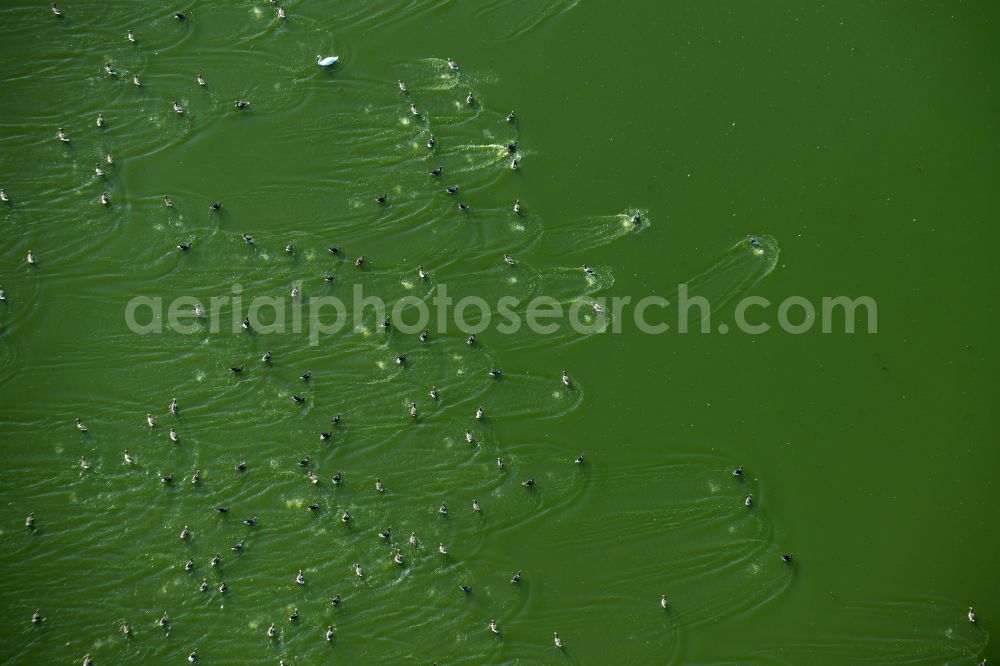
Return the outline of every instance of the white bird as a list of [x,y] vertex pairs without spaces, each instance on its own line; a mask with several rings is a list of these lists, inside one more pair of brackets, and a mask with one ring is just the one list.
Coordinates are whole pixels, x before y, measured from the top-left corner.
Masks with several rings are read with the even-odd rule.
[[329,67],[338,62],[340,56],[330,56],[324,57],[320,55],[317,55],[316,58],[318,65],[322,67]]

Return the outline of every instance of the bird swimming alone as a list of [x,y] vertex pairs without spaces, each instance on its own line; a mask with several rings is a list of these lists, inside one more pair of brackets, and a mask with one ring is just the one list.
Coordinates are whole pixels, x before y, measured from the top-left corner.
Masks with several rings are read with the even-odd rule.
[[196,77],[196,81],[199,86],[204,87],[208,84],[204,78],[203,78],[202,74],[198,73]]
[[333,65],[339,60],[339,56],[325,56],[317,55],[316,57],[318,65],[325,68]]
[[405,83],[401,80],[397,80],[398,86],[400,91],[404,93],[408,92],[407,91],[407,87]]
[[556,648],[562,649],[564,646],[563,642],[558,633],[554,631],[554,644]]
[[97,127],[102,128],[106,128],[106,122],[104,117],[102,113],[98,113],[96,120]]
[[434,135],[432,134],[428,140],[427,143],[427,147],[431,149],[435,147],[436,143],[436,139]]

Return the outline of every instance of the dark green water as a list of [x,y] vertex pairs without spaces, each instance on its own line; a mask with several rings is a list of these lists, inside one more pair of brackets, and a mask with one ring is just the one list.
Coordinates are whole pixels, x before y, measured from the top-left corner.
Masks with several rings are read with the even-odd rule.
[[[267,2],[98,3],[65,1],[58,19],[44,1],[0,6],[0,185],[11,199],[0,207],[0,353],[0,536],[0,655],[5,663],[177,663],[196,648],[203,664],[370,663],[973,664],[1000,657],[990,635],[998,615],[996,444],[998,230],[998,6],[993,3],[629,3],[553,1],[292,3],[283,22]],[[473,346],[453,324],[423,342],[397,327],[383,332],[373,311],[311,345],[309,322],[293,331],[291,304],[350,295],[355,284],[392,304],[405,295],[428,304],[441,284],[457,297],[548,296],[622,329],[598,334],[482,331]],[[624,313],[593,313],[594,298],[673,296],[683,280],[717,307],[710,334],[677,334],[678,316],[650,307],[650,319],[674,326],[661,336],[644,333]],[[875,299],[878,333],[844,333],[843,317],[798,335],[779,330],[778,302],[840,295]],[[195,319],[192,333],[138,334],[125,325],[126,304],[136,296],[197,299],[223,324]],[[283,333],[241,332],[231,303],[211,309],[210,298],[276,298],[289,318]],[[773,329],[753,336],[733,327],[734,304],[747,295],[775,303],[749,316]],[[328,71],[315,66],[316,53],[342,58]],[[742,240],[759,234],[763,255]]]

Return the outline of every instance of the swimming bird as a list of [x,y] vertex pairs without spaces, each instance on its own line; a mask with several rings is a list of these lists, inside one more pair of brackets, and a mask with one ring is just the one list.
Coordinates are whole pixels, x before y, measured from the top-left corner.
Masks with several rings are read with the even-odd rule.
[[231,507],[227,506],[217,506],[215,510],[219,513],[225,513],[229,511]]
[[502,370],[498,368],[494,368],[489,371],[488,372],[489,375],[494,378],[500,378],[502,375]]
[[506,117],[505,119],[507,123],[511,123],[515,122],[516,117],[515,116],[515,112],[512,110]]
[[242,238],[246,244],[251,245],[255,245],[256,243],[255,238],[251,235],[243,233]]
[[190,538],[191,534],[189,529],[187,525],[185,525],[180,533],[179,538],[182,540],[186,540]]
[[447,505],[443,501],[439,507],[438,512],[442,515],[447,515],[448,511]]
[[331,254],[336,255],[340,255],[341,253],[341,247],[339,246],[333,246],[328,248],[328,250]]
[[433,399],[437,400],[439,397],[439,390],[435,387],[437,386],[432,386],[429,392],[429,396]]
[[513,170],[518,170],[519,168],[519,162],[516,158],[511,161],[510,165],[510,169]]
[[520,214],[522,209],[521,203],[519,199],[516,199],[516,200],[513,206],[513,210],[514,214]]
[[418,337],[421,342],[426,342],[429,338],[429,330],[425,330],[420,333]]
[[341,595],[338,593],[332,598],[330,603],[334,606],[338,606],[341,602]]
[[331,274],[329,274],[325,276],[325,280],[327,283],[331,283],[335,281],[335,276]]
[[635,213],[630,219],[630,220],[633,225],[637,225],[641,223],[642,222],[642,218],[640,214],[639,213]]
[[393,558],[394,562],[401,566],[405,564],[404,559],[400,551],[397,549],[394,553]]
[[278,7],[277,13],[277,17],[282,20],[286,18],[287,16],[286,9],[285,11],[284,5]]
[[174,204],[172,200],[169,196],[170,195],[163,195],[163,205],[166,207],[172,207],[175,205]]
[[151,414],[147,414],[146,421],[149,427],[154,427],[157,425],[155,417]]
[[429,277],[427,273],[424,269],[422,265],[419,265],[417,270],[418,276],[421,280],[425,280]]
[[466,585],[462,584],[459,585],[460,589],[466,594],[471,594],[472,592],[472,588]]
[[386,529],[378,534],[379,537],[384,540],[389,540],[391,537],[391,528],[386,528]]
[[439,553],[443,555],[447,555],[448,554],[448,550],[446,546],[442,543],[439,543],[439,545],[438,549]]
[[51,10],[53,14],[57,17],[62,17],[63,15],[62,11],[60,9],[54,1],[51,5]]
[[437,177],[441,175],[443,171],[443,167],[442,166],[438,166],[430,171],[429,174],[432,176]]
[[467,429],[465,432],[465,438],[467,442],[468,443],[473,444],[475,440],[473,434],[471,430]]
[[125,450],[123,456],[124,464],[131,465],[135,463],[135,457]]
[[457,186],[450,186],[446,188],[446,192],[451,195],[455,194],[459,191],[459,187]]
[[745,501],[745,505],[746,507],[750,507],[751,506],[753,501],[753,497],[752,494],[751,494],[746,497]]
[[491,619],[488,625],[490,631],[495,634],[499,634],[500,630],[496,620],[495,619]]
[[[10,203],[10,197],[5,189],[0,189],[0,202],[6,203]],[[97,175],[103,175],[102,173]]]
[[172,101],[172,107],[174,112],[180,115],[184,113],[184,109],[181,104],[180,104],[175,100],[176,101]]
[[434,135],[432,134],[428,140],[427,143],[427,147],[431,149],[433,149],[436,144],[436,139]]
[[36,624],[40,624],[43,620],[41,615],[40,610],[36,609],[32,615],[32,623]]
[[404,81],[400,80],[397,80],[398,86],[401,92],[406,93],[407,91],[407,87]]
[[517,151],[518,147],[518,143],[516,142],[512,142],[506,145],[506,149],[507,151],[512,153]]
[[375,488],[377,492],[382,493],[385,491],[384,485],[382,483],[380,479],[381,478],[376,478],[375,483]]
[[111,153],[107,153],[105,159],[107,163],[107,164],[112,165],[114,164],[114,158],[112,154]]
[[475,498],[472,503],[472,505],[473,511],[478,513],[481,512],[481,507],[479,501]]
[[506,264],[510,266],[514,266],[516,265],[516,261],[508,254],[503,254],[503,258]]
[[26,260],[29,265],[37,265],[37,258],[33,251],[29,250],[26,256]]
[[261,362],[266,363],[270,362],[272,356],[270,352],[265,352],[261,357]]
[[231,550],[236,551],[236,552],[241,551],[244,547],[245,543],[245,539],[241,539],[241,540],[232,546],[231,545]]
[[266,633],[269,638],[275,638],[277,633],[277,631],[274,623],[271,623]]
[[247,465],[245,461],[241,461],[236,465],[235,469],[238,471],[246,471],[247,467]]
[[322,67],[329,67],[336,63],[339,59],[339,56],[325,56],[317,55],[316,57],[318,65]]
[[968,619],[970,623],[976,623],[976,615],[972,606],[970,606],[967,615]]
[[476,342],[477,338],[475,334],[471,334],[467,339],[466,341],[468,346],[473,346]]
[[561,380],[564,386],[569,387],[573,386],[571,380],[567,372],[562,370]]
[[535,484],[535,480],[534,478],[530,478],[522,482],[522,486],[526,487],[527,488],[533,487]]
[[320,483],[320,478],[315,472],[311,472],[306,476],[312,484],[315,485]]
[[122,633],[126,636],[130,636],[132,632],[131,627],[128,621],[123,621],[121,627]]
[[184,567],[185,571],[189,571],[193,570],[195,566],[195,562],[193,558],[189,558],[185,563]]
[[447,65],[451,71],[458,71],[459,67],[457,63],[453,60],[449,58],[447,61]]
[[98,113],[96,120],[96,123],[97,127],[102,128],[106,127],[106,122],[104,118],[102,113]]
[[668,608],[668,602],[666,594],[662,595],[661,594],[660,603],[661,608],[666,609]]
[[410,544],[415,546],[418,545],[418,540],[415,534],[411,532],[411,534],[408,539]]
[[197,485],[199,483],[200,479],[200,470],[196,470],[192,475],[190,480],[192,484],[193,485]]
[[485,416],[485,412],[483,407],[481,406],[479,407],[478,407],[475,413],[475,418],[478,420],[484,420]]
[[331,480],[334,485],[338,485],[341,483],[342,479],[342,474],[338,471],[332,478]]
[[174,477],[173,473],[168,473],[168,474],[161,476],[161,482],[165,484],[169,484],[172,483]]
[[170,621],[168,614],[165,612],[157,622],[158,626],[163,627],[167,627]]
[[307,506],[307,508],[311,511],[319,511],[321,507],[322,506],[318,503],[313,503]]
[[245,330],[250,330],[251,328],[251,324],[249,318],[250,317],[245,317],[242,323],[241,324],[242,329]]
[[136,40],[134,32],[132,29],[128,29],[126,35],[127,38],[130,43],[135,44]]
[[25,526],[31,529],[35,528],[35,518],[33,512],[28,514],[25,520]]
[[110,205],[110,198],[107,192],[103,192],[100,197],[100,201],[102,205],[106,206]]
[[575,464],[583,465],[584,463],[584,458],[583,454],[579,454],[574,461]]
[[176,415],[178,412],[178,404],[176,398],[172,398],[168,406],[168,411],[172,414]]
[[298,620],[299,618],[299,612],[297,608],[294,608],[288,619],[290,620],[288,621],[294,622]]
[[473,106],[475,103],[475,99],[471,91],[467,94],[466,100],[466,104],[469,106]]
[[562,649],[564,646],[562,639],[560,638],[558,633],[554,631],[554,644],[558,649]]
[[57,137],[61,142],[69,144],[70,140],[64,129],[60,127],[57,132]]
[[[197,649],[193,649],[189,654],[187,658],[189,662],[195,662],[198,660],[198,656]],[[224,591],[222,590],[220,589],[220,591]],[[221,585],[220,588],[222,587]]]
[[217,553],[210,561],[210,565],[213,567],[218,567],[221,563],[221,555]]
[[582,267],[583,272],[587,275],[589,276],[593,276],[595,275],[595,271],[590,267],[586,264],[585,263]]
[[790,563],[793,561],[793,557],[794,557],[792,553],[786,553],[781,555],[781,557],[782,561],[786,563]]
[[6,296],[5,292],[1,287],[0,289],[0,301],[6,301]]
[[355,563],[353,568],[354,572],[357,577],[363,577],[363,570],[360,564],[359,563]]
[[81,456],[79,463],[80,463],[80,467],[85,470],[89,470],[91,467],[91,463],[86,459],[82,457]]
[[320,439],[321,441],[325,441],[329,440],[332,436],[332,433],[328,432],[322,432],[320,435]]
[[498,469],[502,470],[505,468],[505,464],[503,458],[499,457],[497,459],[497,465]]
[[328,626],[325,635],[326,640],[328,641],[332,641],[334,637],[334,631],[332,626]]
[[332,425],[338,425],[340,422],[342,418],[342,414],[339,413],[329,420]]
[[88,653],[84,655],[82,662],[82,666],[93,666],[93,660],[90,655],[89,653]]
[[203,78],[202,74],[198,73],[196,77],[196,81],[199,86],[205,87],[207,84],[206,80]]
[[397,365],[404,365],[406,362],[407,358],[405,354],[401,355],[397,355],[395,358],[395,361]]
[[76,418],[76,425],[77,429],[81,432],[87,432],[87,428],[80,418]]
[[732,471],[732,475],[735,477],[742,477],[744,473],[743,466],[741,465],[736,468]]
[[355,260],[355,265],[358,267],[363,267],[363,266],[365,262],[365,257],[366,256],[362,255]]
[[112,77],[117,76],[117,74],[110,62],[106,62],[104,66],[104,70],[107,75]]
[[351,519],[351,516],[348,510],[345,510],[342,514],[341,518],[341,522],[345,524],[349,523]]
[[250,102],[245,100],[236,100],[234,105],[237,110],[242,110],[247,108],[250,106]]
[[171,428],[169,432],[169,437],[171,441],[175,443],[179,442],[179,436],[176,430],[172,428]]
[[416,117],[420,115],[419,111],[415,105],[411,103],[410,107],[410,111],[412,115]]
[[132,78],[132,82],[135,87],[142,87],[142,83],[140,78],[137,74],[133,74]]
[[252,527],[256,526],[258,521],[256,517],[251,517],[253,518],[244,519],[243,522],[246,525]]
[[186,14],[180,12],[176,12],[173,16],[176,20],[180,21],[184,21],[187,17]]
[[299,570],[295,578],[296,583],[300,585],[305,585],[305,579],[302,570]]
[[463,203],[460,202],[458,205],[459,210],[464,213],[467,213],[471,211],[471,208],[467,205]]
[[237,374],[241,373],[244,369],[245,365],[241,365],[237,366],[233,366],[229,368],[232,373]]
[[309,466],[310,462],[308,456],[306,456],[298,461],[298,465],[301,466]]
[[512,577],[510,582],[515,585],[520,584],[522,577],[522,570],[518,570]]
[[222,201],[218,201],[213,203],[209,206],[210,210],[214,211],[218,211],[222,209],[223,205]]

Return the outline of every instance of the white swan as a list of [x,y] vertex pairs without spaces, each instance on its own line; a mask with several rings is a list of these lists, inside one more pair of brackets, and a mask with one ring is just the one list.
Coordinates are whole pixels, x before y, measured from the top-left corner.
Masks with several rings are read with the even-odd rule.
[[316,57],[318,65],[322,67],[328,67],[333,65],[339,60],[339,56],[330,56],[324,57],[318,54]]

